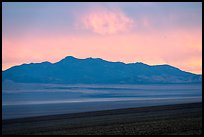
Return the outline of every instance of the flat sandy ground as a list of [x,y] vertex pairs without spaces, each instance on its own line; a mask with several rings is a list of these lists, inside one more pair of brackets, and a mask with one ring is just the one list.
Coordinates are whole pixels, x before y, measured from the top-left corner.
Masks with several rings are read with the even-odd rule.
[[7,120],[2,120],[2,134],[44,134],[48,135],[52,134],[75,135],[113,135],[111,134],[120,135],[183,135],[202,135],[202,103],[190,103],[188,104],[183,104],[171,105],[159,106],[136,108],[121,109],[101,111],[80,113],[72,114],[67,114],[57,115],[26,118]]

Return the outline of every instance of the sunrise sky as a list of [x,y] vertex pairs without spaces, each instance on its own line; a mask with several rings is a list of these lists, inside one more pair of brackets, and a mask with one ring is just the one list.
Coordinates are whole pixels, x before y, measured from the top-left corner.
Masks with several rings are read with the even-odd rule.
[[2,40],[2,70],[25,63],[49,61],[53,63],[58,61],[67,56],[73,56],[79,58],[95,57],[104,59],[110,61],[121,61],[126,63],[141,62],[151,65],[160,64],[169,64],[186,71],[198,74],[202,74],[202,3],[172,3],[143,3],[141,2],[135,3],[83,3],[7,3],[3,2]]

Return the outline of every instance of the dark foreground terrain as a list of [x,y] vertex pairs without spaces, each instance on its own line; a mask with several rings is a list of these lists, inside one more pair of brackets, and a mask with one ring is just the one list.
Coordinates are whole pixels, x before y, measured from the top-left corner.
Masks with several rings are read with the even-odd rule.
[[101,111],[81,113],[56,115],[17,119],[7,120],[3,120],[2,130],[2,134],[60,134],[75,135],[79,134],[102,135],[114,134],[123,135],[149,135],[163,135],[161,134],[170,135],[202,135],[202,103],[190,103],[188,104],[183,104],[171,105],[148,107],[136,108],[122,109]]

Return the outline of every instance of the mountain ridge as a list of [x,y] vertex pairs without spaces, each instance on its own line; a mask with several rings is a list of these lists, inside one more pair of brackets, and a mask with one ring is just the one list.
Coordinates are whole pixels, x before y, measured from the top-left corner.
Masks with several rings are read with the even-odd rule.
[[68,83],[73,84],[77,83],[92,84],[106,84],[110,83],[115,84],[133,84],[164,83],[202,83],[202,75],[195,74],[181,70],[173,66],[167,64],[157,65],[148,65],[141,62],[132,63],[114,62],[104,60],[100,58],[91,58],[79,59],[72,56],[68,56],[55,63],[51,63],[46,61],[39,63],[34,63],[24,64],[12,67],[2,72],[2,80],[11,80],[15,82],[30,83]]

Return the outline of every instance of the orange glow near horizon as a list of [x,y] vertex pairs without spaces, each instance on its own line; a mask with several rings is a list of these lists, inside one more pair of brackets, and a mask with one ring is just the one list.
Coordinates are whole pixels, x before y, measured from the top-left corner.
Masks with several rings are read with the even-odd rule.
[[[3,64],[3,70],[15,65],[26,63],[37,62],[49,61],[53,63],[58,61],[65,57],[70,55],[79,58],[83,58],[92,57],[101,58],[110,61],[119,61],[127,63],[138,62],[142,62],[150,65],[159,64],[169,64],[179,68],[183,70],[195,73],[202,74],[202,61],[201,36],[194,35],[189,32],[180,32],[169,32],[165,38],[162,37],[162,34],[155,35],[154,32],[149,33],[149,37],[144,36],[146,35],[133,34],[101,36],[58,36],[60,37],[52,36],[39,36],[41,35],[24,37],[21,39],[13,39],[11,40],[3,39],[3,62],[10,62]],[[19,48],[12,48],[12,44],[18,47]]]

